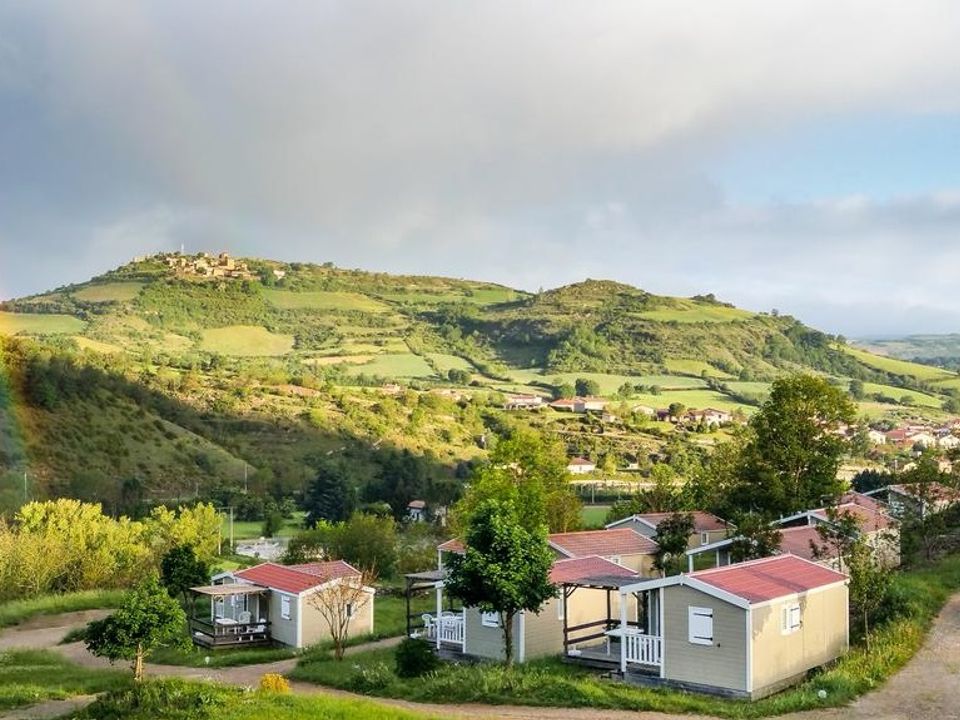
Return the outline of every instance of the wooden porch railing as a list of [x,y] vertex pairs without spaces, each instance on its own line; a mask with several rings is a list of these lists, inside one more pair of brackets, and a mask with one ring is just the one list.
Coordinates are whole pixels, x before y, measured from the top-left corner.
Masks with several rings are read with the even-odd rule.
[[265,644],[271,642],[270,621],[256,622],[223,624],[209,621],[198,618],[190,618],[189,623],[190,634],[194,643],[202,646],[211,648],[242,645]]

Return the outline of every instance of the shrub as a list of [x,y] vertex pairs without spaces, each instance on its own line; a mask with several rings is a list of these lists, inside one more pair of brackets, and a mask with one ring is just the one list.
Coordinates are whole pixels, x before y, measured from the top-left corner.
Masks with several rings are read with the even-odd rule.
[[408,678],[419,677],[435,670],[439,665],[439,660],[428,642],[420,638],[405,638],[397,647],[395,653],[395,674],[402,678]]
[[286,694],[290,692],[290,686],[287,680],[283,675],[276,673],[267,673],[261,677],[259,684],[259,688],[262,692]]
[[370,665],[356,666],[356,673],[350,677],[347,683],[349,689],[359,693],[379,693],[392,683],[393,675],[388,666],[380,661]]

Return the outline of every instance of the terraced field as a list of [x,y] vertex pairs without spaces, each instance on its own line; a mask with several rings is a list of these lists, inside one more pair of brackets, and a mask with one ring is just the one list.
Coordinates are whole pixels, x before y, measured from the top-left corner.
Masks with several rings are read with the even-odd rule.
[[429,353],[427,356],[436,366],[440,373],[445,374],[452,369],[457,369],[464,370],[468,372],[475,372],[475,368],[466,360],[458,356],[439,353]]
[[72,292],[73,297],[86,302],[100,303],[105,302],[128,302],[134,300],[139,294],[143,287],[143,283],[133,282],[118,282],[114,283],[93,284]]
[[270,304],[283,309],[344,310],[351,310],[375,313],[389,312],[390,308],[385,304],[362,294],[338,291],[319,291],[297,292],[267,288],[263,290],[264,296]]
[[434,371],[420,355],[409,353],[389,354],[379,355],[368,363],[350,368],[350,372],[354,374],[362,374],[378,376],[386,378],[426,378],[434,375]]
[[0,311],[0,334],[14,335],[19,334],[45,335],[62,334],[76,334],[82,332],[87,324],[83,320],[67,315],[57,314],[23,313],[13,313]]
[[202,331],[201,349],[226,355],[239,356],[277,356],[286,354],[293,349],[294,340],[293,335],[275,334],[260,326],[236,325]]
[[837,346],[844,352],[852,356],[865,365],[882,371],[899,375],[910,376],[922,381],[933,382],[957,379],[957,375],[949,371],[939,368],[883,356],[874,355],[868,352],[848,346]]
[[579,378],[597,381],[602,395],[613,395],[624,382],[633,385],[641,384],[651,386],[658,386],[662,389],[678,389],[705,388],[706,384],[702,379],[685,376],[663,375],[640,375],[636,376],[588,372],[546,373],[538,369],[518,369],[509,371],[510,378],[515,381],[526,385],[535,384],[542,384],[553,385],[556,381],[573,383]]

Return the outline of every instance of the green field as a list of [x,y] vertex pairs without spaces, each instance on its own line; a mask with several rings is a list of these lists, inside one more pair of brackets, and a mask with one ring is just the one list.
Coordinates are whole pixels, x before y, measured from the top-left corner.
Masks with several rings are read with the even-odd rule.
[[353,310],[377,313],[389,311],[389,307],[376,300],[361,294],[348,292],[327,291],[294,292],[285,290],[263,289],[263,295],[274,306],[284,309],[346,310]]
[[294,339],[292,335],[274,334],[260,326],[236,325],[219,328],[204,330],[202,336],[201,349],[226,355],[239,356],[277,356],[286,354],[293,349]]
[[556,381],[574,383],[579,378],[593,380],[599,384],[602,395],[613,395],[624,382],[633,385],[641,384],[651,386],[658,386],[665,390],[670,389],[680,389],[705,388],[703,379],[684,376],[662,375],[641,375],[635,376],[614,374],[583,372],[551,373],[536,369],[513,369],[508,373],[513,380],[525,385],[540,384],[553,385]]
[[610,505],[583,505],[581,513],[581,522],[586,529],[603,527],[608,513],[610,509]]
[[86,324],[82,320],[68,315],[58,314],[14,313],[0,311],[0,334],[32,334],[39,335],[62,334],[76,334],[82,332]]
[[881,371],[900,375],[911,376],[920,380],[928,382],[955,379],[956,374],[943,369],[888,357],[879,356],[862,350],[843,345],[838,348],[853,357],[863,364]]
[[143,283],[133,282],[119,282],[115,283],[97,284],[87,286],[73,292],[72,295],[79,300],[96,303],[105,302],[128,302],[134,300],[139,294],[143,287]]
[[446,303],[466,302],[481,305],[495,304],[513,301],[521,297],[519,293],[507,288],[486,288],[460,292],[455,291],[437,292],[416,291],[408,292],[395,292],[377,293],[377,296],[385,300],[405,304],[424,304],[428,305]]
[[102,353],[112,353],[121,351],[124,349],[117,345],[102,342],[94,340],[81,336],[75,336],[74,339],[80,349],[85,350],[90,350]]
[[449,370],[454,369],[464,370],[471,373],[476,371],[472,364],[466,360],[458,356],[438,353],[429,353],[428,357],[436,366],[441,374],[446,374]]
[[732,391],[759,395],[768,393],[772,383],[753,381],[730,381],[725,383]]
[[665,359],[664,364],[670,373],[675,373],[681,375],[687,375],[699,377],[705,372],[708,377],[725,379],[733,377],[726,373],[701,360],[681,359]]
[[913,405],[932,408],[941,408],[943,401],[942,399],[928,394],[902,388],[892,386],[873,383],[864,383],[864,390],[867,395],[880,394],[892,398],[899,402],[903,397],[909,397]]
[[[263,521],[244,521],[234,520],[234,540],[241,540],[256,539],[263,535]],[[292,518],[285,520],[283,526],[276,536],[281,537],[290,537],[303,530],[305,513],[297,511]],[[229,538],[229,515],[224,513],[221,524],[221,530],[223,538]]]
[[695,323],[707,323],[728,322],[751,319],[756,314],[742,309],[717,305],[701,304],[690,301],[679,301],[675,307],[644,311],[637,314],[640,318],[662,322]]
[[366,364],[349,368],[348,372],[355,374],[362,374],[378,376],[388,378],[424,378],[433,376],[434,372],[424,359],[418,355],[411,353],[400,353],[398,354],[385,354],[377,356],[373,360]]

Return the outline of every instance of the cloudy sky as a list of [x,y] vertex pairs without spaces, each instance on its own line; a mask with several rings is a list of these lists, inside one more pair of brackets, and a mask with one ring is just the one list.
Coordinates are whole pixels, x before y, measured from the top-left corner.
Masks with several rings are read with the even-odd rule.
[[185,247],[382,270],[475,277],[535,290],[589,277],[618,279],[665,295],[710,292],[750,309],[787,311],[822,329],[854,335],[960,330],[960,7],[954,0],[721,2],[413,0],[383,2],[265,1],[52,2],[7,0],[0,5],[0,298],[82,280],[144,252]]

